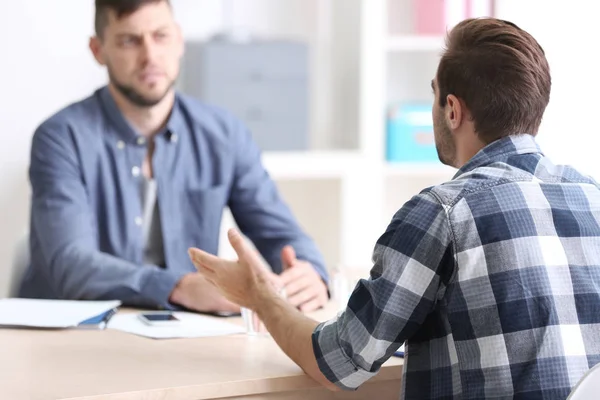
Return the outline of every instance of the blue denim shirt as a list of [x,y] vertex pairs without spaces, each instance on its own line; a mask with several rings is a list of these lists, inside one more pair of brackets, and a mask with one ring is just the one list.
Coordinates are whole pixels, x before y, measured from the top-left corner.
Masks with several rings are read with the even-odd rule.
[[140,193],[141,166],[147,151],[147,141],[129,125],[117,107],[107,87],[102,87],[91,96],[60,111],[41,124],[34,134],[31,150],[30,178],[32,190],[30,230],[31,264],[21,288],[21,296],[54,299],[119,299],[128,305],[171,307],[168,298],[178,280],[185,274],[196,270],[187,255],[187,248],[194,246],[214,254],[218,251],[220,224],[224,207],[229,207],[240,229],[254,244],[275,272],[281,272],[280,250],[287,244],[294,246],[299,258],[310,262],[327,283],[327,274],[322,257],[312,240],[302,231],[261,163],[259,150],[241,122],[222,110],[177,93],[175,104],[164,131],[156,137],[152,164],[157,187],[166,266],[144,265]]

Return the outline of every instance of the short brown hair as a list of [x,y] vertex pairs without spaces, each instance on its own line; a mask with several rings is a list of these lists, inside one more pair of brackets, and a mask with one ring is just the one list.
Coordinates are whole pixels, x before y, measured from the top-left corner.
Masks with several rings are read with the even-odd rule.
[[104,30],[108,24],[109,16],[109,11],[114,11],[118,19],[129,15],[133,13],[143,6],[148,4],[161,2],[164,1],[170,4],[170,0],[95,0],[95,32],[97,37],[102,38]]
[[437,72],[437,83],[439,94],[439,106],[445,107],[448,95],[452,94],[462,100],[471,114],[476,132],[483,141],[488,143],[505,136],[522,133],[537,134],[545,110],[549,102],[551,83],[549,66],[543,49],[531,35],[510,22],[493,18],[478,18],[463,20],[448,34],[445,51],[442,55]]

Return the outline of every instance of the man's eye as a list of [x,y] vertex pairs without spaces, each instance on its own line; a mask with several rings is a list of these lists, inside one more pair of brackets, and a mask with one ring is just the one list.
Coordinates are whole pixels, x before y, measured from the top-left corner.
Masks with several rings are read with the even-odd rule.
[[136,42],[135,38],[130,38],[124,38],[120,40],[120,45],[123,46],[128,47],[133,46],[135,45],[137,41]]

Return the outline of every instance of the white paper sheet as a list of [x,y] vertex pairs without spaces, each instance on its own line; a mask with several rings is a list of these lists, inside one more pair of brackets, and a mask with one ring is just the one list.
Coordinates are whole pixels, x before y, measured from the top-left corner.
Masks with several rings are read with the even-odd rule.
[[172,326],[149,326],[140,320],[137,313],[128,313],[118,314],[113,317],[108,324],[107,328],[118,330],[141,336],[157,339],[205,337],[214,336],[221,336],[246,332],[244,327],[214,318],[185,312],[175,312],[174,315],[180,320],[179,324]]
[[121,301],[79,301],[57,300],[48,300],[10,298],[6,299],[0,299],[0,326],[4,326],[50,328],[65,328],[74,327],[86,320],[95,317],[121,305]]

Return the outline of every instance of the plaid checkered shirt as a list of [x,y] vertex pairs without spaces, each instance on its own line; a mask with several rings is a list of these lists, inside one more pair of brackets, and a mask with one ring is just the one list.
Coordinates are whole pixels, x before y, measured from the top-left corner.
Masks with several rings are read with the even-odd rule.
[[426,189],[406,203],[394,216],[386,231],[376,243],[370,277],[358,282],[344,311],[332,320],[320,324],[313,333],[313,347],[320,369],[328,379],[343,389],[355,389],[377,373],[383,363],[404,343],[406,347],[401,399],[434,399],[451,398],[472,399],[495,398],[564,399],[588,369],[600,362],[600,186],[571,167],[554,165],[542,154],[532,135],[518,135],[495,141],[476,154],[449,182]]

